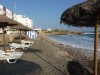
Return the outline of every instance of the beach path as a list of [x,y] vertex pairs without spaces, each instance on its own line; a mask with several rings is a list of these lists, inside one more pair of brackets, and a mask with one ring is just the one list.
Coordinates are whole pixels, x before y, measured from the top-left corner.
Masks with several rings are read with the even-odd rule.
[[42,69],[42,73],[40,74],[45,75],[66,75],[67,73],[65,69],[66,69],[67,65],[67,60],[59,58],[62,57],[65,57],[61,55],[61,56],[60,55],[59,53],[63,51],[57,47],[56,47],[49,43],[39,38],[37,39],[36,39],[34,44],[26,51],[25,52],[23,56],[24,58],[22,59],[29,61],[34,62],[40,65]]

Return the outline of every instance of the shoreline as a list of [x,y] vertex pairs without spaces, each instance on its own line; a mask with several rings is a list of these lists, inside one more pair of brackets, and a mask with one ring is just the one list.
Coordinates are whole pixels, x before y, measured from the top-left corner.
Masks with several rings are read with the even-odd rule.
[[[93,69],[93,51],[91,50],[81,48],[77,48],[70,45],[67,45],[61,44],[52,40],[47,37],[49,35],[44,35],[40,36],[42,39],[55,46],[65,51],[70,55],[74,57],[74,60],[76,60],[85,65],[86,66],[87,66],[92,69]],[[99,55],[99,59],[100,61],[100,57]]]
[[[91,52],[91,54],[93,54],[93,50],[91,50],[83,48],[76,47],[69,45],[68,45],[58,42],[55,41],[50,39],[49,37],[48,39],[48,35],[42,35],[43,39],[48,42],[64,50],[66,47],[70,47],[74,48],[87,52]],[[41,36],[40,35],[40,37],[41,37]]]
[[[50,39],[48,36],[53,36],[51,35],[46,34],[45,36],[50,40],[57,43],[61,45],[68,46],[72,46],[70,47],[77,48],[83,50],[87,52],[91,52],[93,55],[94,49],[90,49],[82,47],[71,45],[65,44],[61,42]],[[100,58],[100,50],[98,50],[98,55]]]

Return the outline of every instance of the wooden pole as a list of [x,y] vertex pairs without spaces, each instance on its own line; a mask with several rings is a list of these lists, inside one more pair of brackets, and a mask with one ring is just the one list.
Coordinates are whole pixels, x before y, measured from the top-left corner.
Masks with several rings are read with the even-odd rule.
[[94,44],[94,75],[97,75],[97,70],[98,58],[97,60],[98,54],[98,17],[97,15],[96,20],[95,31]]
[[21,29],[20,31],[20,36],[19,39],[21,43]]
[[3,32],[3,37],[4,45],[4,50],[6,53],[6,49],[5,48],[6,48],[6,44],[5,35],[4,28],[2,28]]

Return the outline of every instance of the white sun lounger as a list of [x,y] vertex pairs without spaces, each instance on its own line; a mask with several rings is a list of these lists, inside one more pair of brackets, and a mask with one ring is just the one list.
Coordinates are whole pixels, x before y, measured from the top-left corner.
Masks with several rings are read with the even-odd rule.
[[11,49],[14,49],[21,48],[25,50],[28,49],[29,46],[33,44],[31,42],[30,44],[26,42],[22,42],[21,44],[15,43],[13,43],[9,44]]
[[11,50],[7,50],[7,53],[9,53],[13,55],[18,59],[20,58],[23,53],[24,52],[16,52]]
[[35,42],[34,41],[26,40],[21,40],[21,43],[25,43],[31,45]]
[[[0,60],[7,60],[8,63],[15,63],[17,60],[17,58],[11,54],[9,53],[5,53],[1,54],[0,52]],[[11,61],[12,60],[14,61]]]
[[[23,52],[16,52],[11,50],[7,50],[7,52],[5,52],[1,50],[0,51],[0,60],[7,60],[8,63],[14,63],[18,60],[16,59],[20,59],[21,55],[22,57]],[[13,60],[13,61],[12,62],[12,60]]]

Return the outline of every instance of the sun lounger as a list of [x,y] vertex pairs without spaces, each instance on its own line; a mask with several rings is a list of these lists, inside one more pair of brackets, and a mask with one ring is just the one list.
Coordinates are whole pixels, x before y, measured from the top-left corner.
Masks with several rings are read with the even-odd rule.
[[18,59],[20,58],[23,53],[24,52],[17,52],[10,50],[12,51],[8,50],[9,51],[5,52],[1,50],[0,51],[0,60],[7,60],[8,63],[15,63],[17,60]]
[[21,43],[31,44],[30,45],[34,43],[33,41],[27,40],[21,40]]
[[9,43],[10,47],[12,50],[18,48],[22,48],[22,45],[17,43],[10,43],[10,45]]
[[[1,54],[0,52],[0,60],[7,60],[8,63],[15,63],[17,60],[17,58],[13,55],[9,53],[3,53]],[[12,62],[12,60],[13,60],[13,61]]]
[[7,50],[7,53],[9,53],[13,55],[18,59],[20,58],[23,53],[24,52],[16,52],[13,50]]
[[14,49],[21,48],[25,50],[28,49],[29,46],[33,44],[32,43],[22,42],[21,44],[15,43],[13,43],[9,44],[11,49]]

